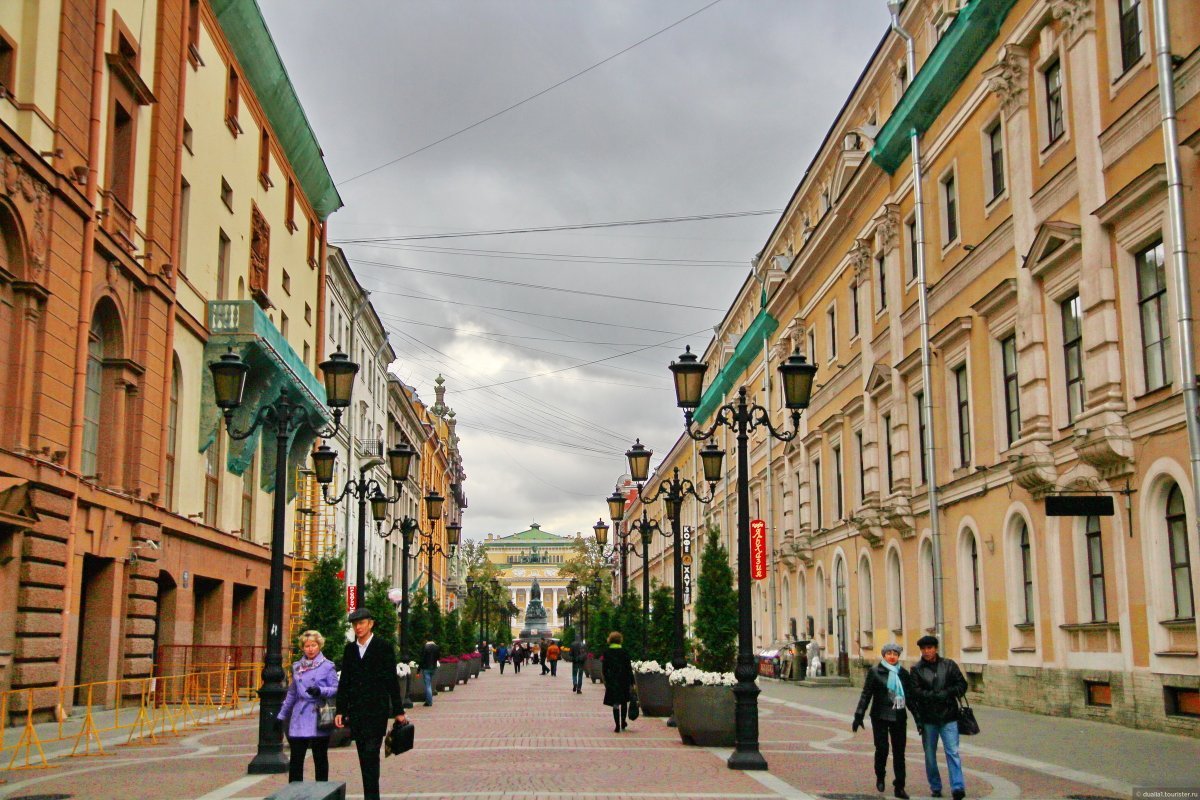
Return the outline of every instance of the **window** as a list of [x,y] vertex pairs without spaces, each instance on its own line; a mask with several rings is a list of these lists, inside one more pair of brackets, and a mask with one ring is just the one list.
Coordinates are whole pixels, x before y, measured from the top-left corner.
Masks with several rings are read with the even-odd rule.
[[831,306],[827,312],[827,321],[829,340],[829,360],[835,360],[837,356],[837,342],[836,319],[836,306]]
[[813,482],[814,504],[814,525],[816,530],[819,531],[823,529],[823,518],[822,497],[823,491],[820,458],[813,460],[813,473],[814,477]]
[[286,270],[282,270],[282,287],[284,292],[290,296],[291,292],[291,286],[290,275]]
[[1001,341],[1004,390],[1005,414],[1005,426],[1008,446],[1011,447],[1019,437],[1021,424],[1019,402],[1019,386],[1017,366],[1016,335],[1012,334]]
[[230,254],[231,244],[230,240],[223,231],[219,231],[219,236],[217,266],[217,279],[216,296],[218,300],[227,299],[227,287],[230,265]]
[[184,119],[183,126],[183,133],[182,135],[183,145],[189,154],[193,154],[193,148],[194,132],[192,126]]
[[189,228],[190,204],[190,185],[186,179],[181,178],[179,202],[180,206],[179,261],[179,272],[186,275],[187,269],[188,236]]
[[270,153],[271,145],[269,132],[264,128],[261,132],[259,158],[258,175],[261,185],[266,189],[274,185],[270,177]]
[[1177,687],[1164,687],[1165,713],[1171,716],[1200,717],[1200,689]]
[[289,331],[289,319],[286,313],[282,312],[280,314],[280,331],[284,339],[287,340]]
[[964,467],[969,466],[971,459],[971,436],[969,403],[970,399],[967,369],[965,363],[954,370],[958,432],[959,458],[959,466]]
[[241,133],[241,128],[238,122],[239,106],[239,78],[235,69],[231,66],[228,70],[225,121],[234,137]]
[[304,303],[304,319],[306,323],[311,325],[312,321],[312,311],[311,307],[308,303]]
[[221,179],[220,194],[221,201],[226,207],[228,211],[233,212],[233,191],[231,186],[223,176]]
[[242,487],[240,521],[241,538],[247,540],[252,539],[255,476],[258,458],[254,455],[242,476]]
[[906,91],[908,83],[908,79],[907,64],[902,64],[897,72],[897,82],[898,94],[901,95]]
[[942,179],[941,184],[945,229],[944,246],[958,240],[957,200],[955,177],[953,172]]
[[1027,624],[1033,624],[1034,602],[1032,568],[1032,560],[1028,527],[1023,518],[1020,522],[1020,528],[1018,539],[1020,553],[1022,584],[1023,592],[1022,596],[1023,606],[1022,623]]
[[285,226],[289,233],[293,233],[297,230],[297,226],[295,222],[295,185],[292,179],[288,177],[286,185],[285,210]]
[[1055,59],[1043,70],[1043,76],[1045,87],[1046,115],[1047,145],[1056,142],[1064,133],[1064,124],[1062,94],[1062,73],[1060,60]]
[[835,484],[835,510],[836,514],[835,519],[840,520],[844,519],[844,505],[842,452],[840,446],[836,446],[832,448]]
[[924,484],[927,479],[926,449],[925,445],[927,432],[926,429],[924,413],[924,395],[923,391],[919,391],[914,396],[916,408],[916,413],[918,421],[918,437],[917,446],[919,450],[918,458],[919,466],[919,483]]
[[135,118],[132,104],[125,105],[121,98],[114,100],[109,145],[109,191],[127,209],[132,206],[135,133]]
[[103,393],[104,351],[102,331],[95,321],[89,334],[85,394],[83,436],[81,470],[85,478],[95,479],[99,477],[100,430],[103,402]]
[[1142,55],[1141,34],[1141,25],[1139,16],[1141,0],[1119,0],[1118,5],[1122,71],[1127,71],[1139,61]]
[[809,361],[814,364],[817,362],[816,347],[815,331],[811,329],[807,332],[808,349]]
[[1085,545],[1087,558],[1091,621],[1096,622],[1107,621],[1101,529],[1099,516],[1090,516],[1086,519],[1085,538]]
[[1177,484],[1172,484],[1166,503],[1166,516],[1169,563],[1175,614],[1175,619],[1188,619],[1194,617],[1194,602],[1191,586],[1191,575],[1186,514],[1182,493]]
[[910,281],[915,281],[918,277],[918,265],[919,251],[917,231],[917,223],[915,217],[906,222],[906,229],[909,246],[909,255]]
[[858,470],[858,477],[857,500],[861,505],[865,500],[865,454],[863,438],[863,434],[861,430],[855,432],[856,455]]
[[311,370],[314,366],[310,363],[311,349],[309,344],[306,340],[303,344],[303,360],[305,365]]
[[1112,707],[1112,701],[1111,684],[1106,682],[1101,682],[1085,681],[1086,703],[1089,706],[1100,707]]
[[308,220],[308,228],[307,259],[310,267],[317,267],[317,249],[316,245],[318,236],[318,228],[316,223],[311,219]]
[[16,47],[15,43],[1,27],[0,30],[0,86],[11,96],[15,87]]
[[1166,305],[1166,286],[1163,244],[1160,239],[1136,254],[1135,259],[1137,278],[1139,315],[1141,329],[1146,392],[1168,385],[1171,381],[1170,340],[1166,319],[1168,312]]
[[972,587],[972,599],[973,625],[977,626],[981,624],[980,591],[978,554],[976,538],[973,534],[969,536],[969,553]]
[[205,452],[205,484],[203,518],[204,524],[215,527],[217,523],[219,493],[221,434],[219,430],[216,438],[209,446]]
[[886,483],[889,494],[894,491],[893,460],[893,454],[891,421],[890,414],[884,414],[882,420],[882,425],[884,430],[885,444],[885,459],[884,463],[886,472]]
[[886,309],[888,300],[887,296],[886,273],[886,267],[884,255],[879,255],[875,257],[878,280],[878,302],[877,309],[881,311]]
[[1081,305],[1079,295],[1075,294],[1060,303],[1062,322],[1065,374],[1066,382],[1068,420],[1072,421],[1084,410],[1085,388],[1083,371]]
[[851,284],[851,313],[852,335],[856,337],[860,334],[859,309],[859,287],[857,283]]
[[995,200],[1005,191],[1004,154],[1003,130],[1000,122],[998,121],[986,132],[989,160],[991,189],[990,200]]
[[163,504],[169,510],[176,510],[175,501],[176,457],[177,449],[179,398],[181,385],[180,366],[176,359],[172,367],[169,404],[168,408],[166,454],[166,473],[164,477],[164,491]]
[[201,0],[189,0],[188,7],[188,36],[189,56],[194,57],[198,57],[198,52],[200,40],[201,22]]
[[888,555],[888,578],[887,582],[889,598],[888,606],[889,628],[898,633],[903,629],[903,609],[902,602],[903,580],[901,565],[898,553],[894,549]]

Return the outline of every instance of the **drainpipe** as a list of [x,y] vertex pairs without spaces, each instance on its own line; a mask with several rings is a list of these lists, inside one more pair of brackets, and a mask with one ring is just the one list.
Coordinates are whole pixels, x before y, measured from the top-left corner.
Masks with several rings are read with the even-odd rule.
[[[95,11],[87,161],[88,167],[85,197],[88,216],[84,222],[76,338],[75,379],[72,400],[72,423],[69,446],[69,469],[76,477],[75,501],[72,506],[67,545],[68,576],[65,582],[62,612],[64,638],[69,635],[75,583],[71,578],[73,555],[75,551],[79,511],[79,495],[81,486],[84,406],[85,402],[93,275],[97,214],[96,202],[98,197],[103,83],[105,58],[104,54],[105,22],[107,15],[106,0],[97,0]],[[68,685],[68,660],[65,656],[60,659],[59,685]],[[76,651],[75,661],[81,657]]]
[[[926,434],[921,445],[927,469],[926,480],[932,543],[933,580],[934,584],[933,603],[936,635],[945,648],[944,611],[944,580],[941,558],[941,533],[933,439],[934,433],[932,398],[931,354],[923,211],[923,179],[919,131],[914,127],[910,133],[914,201],[918,300],[919,307],[923,400],[919,412],[923,420]],[[899,20],[901,0],[888,0],[892,30],[905,41],[907,79],[910,85],[916,76],[915,44],[912,35],[902,27]]]
[[1155,24],[1155,44],[1165,161],[1168,181],[1168,214],[1172,240],[1172,258],[1177,296],[1180,375],[1188,439],[1192,481],[1193,509],[1200,509],[1200,416],[1195,369],[1195,346],[1191,292],[1179,150],[1173,59],[1170,50],[1170,26],[1166,0],[1154,0],[1152,5]]

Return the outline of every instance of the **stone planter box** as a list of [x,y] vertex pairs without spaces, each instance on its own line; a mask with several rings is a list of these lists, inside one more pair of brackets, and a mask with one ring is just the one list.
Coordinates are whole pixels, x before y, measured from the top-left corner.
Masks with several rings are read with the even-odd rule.
[[590,678],[592,683],[603,682],[602,660],[589,655],[585,665],[585,674]]
[[478,658],[470,660],[471,670],[471,677],[478,677],[482,667],[482,659]]
[[635,675],[641,713],[649,717],[668,717],[672,712],[672,692],[666,673],[646,673]]
[[408,695],[412,675],[410,674],[409,676],[397,677],[399,688],[399,694],[402,700]]
[[673,691],[673,711],[679,733],[684,744],[709,747],[732,747],[735,743],[735,697],[731,686],[674,686]]
[[453,691],[458,680],[459,668],[458,663],[440,663],[434,677],[434,684],[437,689],[441,691]]
[[465,660],[460,660],[458,663],[458,667],[457,678],[458,682],[466,684],[471,674],[471,666],[469,661]]
[[419,670],[414,670],[410,678],[408,690],[408,699],[417,702],[424,702],[425,698],[424,679],[423,673]]

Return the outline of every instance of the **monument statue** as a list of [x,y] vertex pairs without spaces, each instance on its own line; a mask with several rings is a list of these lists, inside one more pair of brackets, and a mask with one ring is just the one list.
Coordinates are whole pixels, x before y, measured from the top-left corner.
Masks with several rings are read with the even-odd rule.
[[547,613],[541,601],[541,589],[538,580],[534,578],[530,591],[530,600],[525,610],[524,624],[520,633],[520,639],[533,639],[551,636],[552,631],[548,622]]

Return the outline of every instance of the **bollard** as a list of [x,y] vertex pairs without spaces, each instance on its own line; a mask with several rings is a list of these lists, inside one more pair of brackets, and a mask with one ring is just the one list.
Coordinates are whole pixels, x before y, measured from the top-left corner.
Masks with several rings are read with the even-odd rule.
[[266,800],[346,800],[346,786],[344,782],[327,781],[325,782],[304,782],[290,783],[269,796]]

